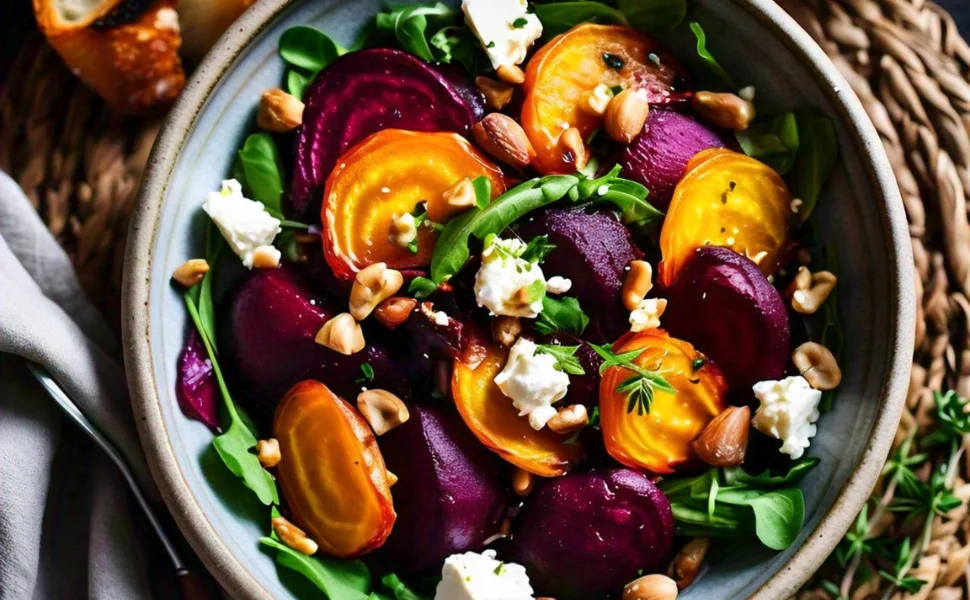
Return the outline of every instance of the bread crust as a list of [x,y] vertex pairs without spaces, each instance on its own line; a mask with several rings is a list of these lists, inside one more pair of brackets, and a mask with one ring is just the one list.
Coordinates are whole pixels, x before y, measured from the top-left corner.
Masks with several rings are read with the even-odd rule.
[[141,115],[161,112],[170,107],[185,85],[185,76],[178,53],[181,41],[177,15],[174,9],[175,0],[157,0],[130,22],[107,26],[98,25],[115,9],[128,0],[106,0],[81,18],[73,21],[63,20],[55,5],[55,0],[32,0],[40,29],[53,47],[76,75],[97,92],[114,110],[127,115]]

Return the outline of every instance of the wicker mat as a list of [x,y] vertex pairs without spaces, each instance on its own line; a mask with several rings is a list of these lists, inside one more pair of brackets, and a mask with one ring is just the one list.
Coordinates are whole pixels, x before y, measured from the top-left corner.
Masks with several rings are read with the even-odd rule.
[[[782,4],[829,54],[862,101],[881,136],[898,179],[909,220],[917,273],[916,285],[920,307],[911,385],[897,440],[897,447],[914,432],[920,440],[938,428],[933,393],[951,389],[970,398],[970,238],[966,194],[970,187],[970,51],[949,15],[935,4],[919,0],[782,0]],[[16,178],[76,264],[83,287],[113,323],[118,324],[120,277],[127,222],[147,155],[159,127],[155,122],[120,120],[73,78],[54,53],[37,38],[24,45],[0,97],[0,167]],[[959,454],[955,460],[964,460],[953,489],[963,503],[944,517],[937,516],[923,554],[913,554],[908,574],[933,583],[910,595],[873,573],[880,569],[893,570],[874,554],[861,553],[847,560],[832,559],[801,596],[817,598],[883,598],[906,597],[946,600],[970,597],[970,514],[967,509],[970,492],[970,460]],[[902,521],[887,509],[897,488],[890,481],[878,486],[867,516],[860,523],[864,539],[916,537],[923,523]],[[951,457],[948,453],[913,459],[916,476],[927,480],[938,463]]]

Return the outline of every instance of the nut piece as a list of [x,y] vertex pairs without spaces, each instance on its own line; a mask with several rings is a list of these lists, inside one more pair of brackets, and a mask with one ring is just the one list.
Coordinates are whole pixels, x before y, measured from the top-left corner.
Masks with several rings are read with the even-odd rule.
[[675,600],[678,595],[678,588],[676,583],[670,578],[664,575],[658,574],[653,574],[644,576],[632,581],[625,586],[622,597],[623,600]]
[[589,421],[586,406],[579,404],[563,407],[560,411],[547,422],[547,426],[556,433],[563,435],[567,435],[583,428],[588,425]]
[[691,98],[691,105],[701,118],[717,126],[736,131],[746,130],[755,116],[755,108],[752,100],[746,100],[732,93],[717,93],[706,91],[698,91]]
[[410,315],[417,305],[417,299],[401,296],[394,296],[384,300],[378,305],[374,311],[374,317],[380,324],[389,329],[394,329],[405,321]]
[[257,457],[261,465],[265,468],[272,468],[279,464],[281,460],[280,446],[277,439],[273,438],[265,440],[259,440],[256,445]]
[[417,238],[418,232],[414,216],[410,213],[399,214],[394,213],[391,218],[391,222],[389,227],[388,240],[395,245],[404,248],[408,248]]
[[177,282],[186,288],[190,288],[200,283],[209,269],[209,265],[205,259],[190,259],[177,268],[174,272],[172,278]]
[[692,539],[685,545],[675,557],[672,564],[674,573],[677,578],[677,586],[681,590],[689,586],[693,581],[698,573],[704,557],[710,546],[710,539],[705,537],[698,537]]
[[621,92],[610,101],[604,116],[604,128],[607,134],[614,140],[620,143],[629,144],[640,134],[643,129],[649,113],[649,104],[644,95],[636,90],[628,89]]
[[384,300],[397,293],[403,285],[403,275],[398,271],[387,267],[385,263],[379,262],[366,267],[357,273],[350,295],[349,306],[350,312],[356,320],[362,321]]
[[260,101],[257,117],[257,126],[266,131],[281,133],[291,131],[303,123],[304,103],[295,97],[280,89],[270,89],[263,94]]
[[502,65],[496,70],[496,74],[500,80],[507,83],[517,85],[524,83],[525,79],[525,73],[521,68],[513,64],[509,64],[505,65]]
[[306,533],[301,529],[283,517],[279,516],[272,519],[271,523],[273,530],[283,544],[300,553],[308,556],[316,553],[318,549],[317,543],[307,537]]
[[572,162],[576,170],[584,168],[587,164],[589,159],[588,151],[581,133],[577,128],[573,127],[563,132],[560,137],[558,143],[559,150],[563,153],[565,162]]
[[476,206],[476,195],[473,183],[470,178],[464,178],[448,190],[443,193],[443,198],[448,206],[457,210],[464,210]]
[[390,471],[386,471],[387,477],[388,487],[390,487],[394,485],[399,479],[395,474]]
[[746,406],[740,407],[731,407],[726,409],[712,420],[692,443],[692,448],[701,460],[710,465],[718,467],[738,466],[743,462],[749,435],[751,415],[750,408]]
[[600,84],[588,93],[585,103],[580,106],[586,111],[595,116],[602,117],[605,113],[613,97],[613,92],[606,84]]
[[314,338],[317,343],[345,355],[350,355],[360,351],[366,346],[361,327],[350,313],[342,313],[325,322]]
[[514,85],[483,76],[478,76],[475,80],[476,87],[483,94],[487,106],[495,110],[501,110],[512,100],[515,88]]
[[486,152],[493,157],[514,167],[523,168],[529,165],[536,156],[534,148],[520,125],[515,120],[508,116],[500,113],[491,113],[473,126],[472,131],[475,142]]
[[409,419],[409,412],[405,404],[395,395],[387,391],[378,389],[364,391],[358,395],[357,400],[358,410],[371,426],[375,434],[379,436],[404,423]]
[[651,264],[642,260],[635,260],[630,263],[630,268],[626,276],[621,292],[621,297],[624,307],[631,312],[638,309],[641,303],[653,287],[652,280],[653,273]]
[[253,268],[277,268],[280,263],[280,252],[272,246],[263,246],[256,249],[253,253]]
[[515,467],[512,476],[512,483],[513,491],[519,496],[526,496],[530,494],[534,486],[535,480],[533,474],[518,467]]
[[509,347],[515,342],[522,330],[522,325],[519,317],[509,316],[497,316],[491,322],[491,330],[494,341],[505,347]]
[[833,354],[824,346],[815,342],[806,342],[795,349],[792,355],[792,361],[801,374],[814,389],[824,391],[835,389],[840,383],[842,378],[841,371]]
[[821,271],[813,274],[803,265],[798,271],[791,285],[792,308],[802,314],[815,314],[830,295],[837,282],[836,276],[828,271]]

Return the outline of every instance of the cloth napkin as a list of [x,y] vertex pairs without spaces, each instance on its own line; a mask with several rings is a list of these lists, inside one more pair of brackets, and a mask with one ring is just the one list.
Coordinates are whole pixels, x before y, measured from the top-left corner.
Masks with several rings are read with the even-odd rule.
[[151,532],[137,529],[131,515],[139,509],[128,500],[128,488],[120,473],[101,450],[90,442],[36,383],[22,363],[25,358],[45,367],[85,414],[117,446],[150,496],[156,494],[136,436],[118,352],[118,345],[102,317],[85,298],[70,263],[16,183],[0,171],[0,600],[45,600],[50,599],[135,600],[153,597],[145,558]]

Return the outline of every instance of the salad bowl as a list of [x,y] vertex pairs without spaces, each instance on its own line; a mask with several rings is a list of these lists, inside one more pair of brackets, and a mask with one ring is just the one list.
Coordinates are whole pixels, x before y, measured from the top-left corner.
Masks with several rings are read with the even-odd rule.
[[[811,106],[829,118],[839,154],[814,211],[821,246],[838,258],[839,283],[835,309],[842,319],[841,381],[820,421],[809,454],[819,461],[798,484],[804,499],[803,526],[780,553],[757,544],[714,544],[707,567],[679,598],[789,598],[834,548],[869,496],[893,439],[908,384],[915,318],[914,277],[905,215],[892,172],[877,133],[854,94],[818,46],[771,0],[694,0],[688,18],[702,25],[708,49],[734,78],[757,89],[759,110],[774,113]],[[192,326],[181,291],[171,283],[172,273],[206,246],[207,229],[199,210],[208,195],[234,172],[234,150],[244,144],[262,93],[280,86],[288,73],[278,51],[281,34],[294,26],[309,25],[326,32],[341,46],[350,47],[381,7],[377,0],[260,0],[230,29],[200,66],[162,129],[151,156],[129,236],[125,270],[125,356],[132,402],[141,438],[159,489],[184,535],[216,578],[234,597],[264,600],[319,597],[319,591],[295,574],[278,567],[273,553],[257,542],[267,535],[267,510],[221,463],[208,427],[181,414],[175,388],[183,344]],[[692,68],[697,61],[696,40],[682,29],[654,34],[679,59]]]

